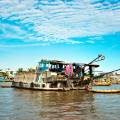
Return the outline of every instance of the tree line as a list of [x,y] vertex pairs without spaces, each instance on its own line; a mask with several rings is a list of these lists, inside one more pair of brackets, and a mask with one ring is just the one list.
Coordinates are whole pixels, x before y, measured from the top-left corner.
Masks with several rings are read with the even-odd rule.
[[17,73],[25,73],[26,72],[35,73],[36,69],[32,68],[27,68],[29,69],[25,70],[22,68],[18,68]]

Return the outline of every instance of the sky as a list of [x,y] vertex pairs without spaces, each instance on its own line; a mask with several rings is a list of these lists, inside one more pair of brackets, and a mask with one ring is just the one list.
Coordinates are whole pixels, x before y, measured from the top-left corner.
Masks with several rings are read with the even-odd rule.
[[39,61],[43,58],[50,59],[54,59],[72,62],[88,63],[92,60],[98,56],[98,54],[103,54],[106,60],[98,62],[100,66],[97,70],[105,71],[109,71],[120,68],[120,0],[0,0],[0,69],[4,69],[9,68],[13,69],[35,67]]

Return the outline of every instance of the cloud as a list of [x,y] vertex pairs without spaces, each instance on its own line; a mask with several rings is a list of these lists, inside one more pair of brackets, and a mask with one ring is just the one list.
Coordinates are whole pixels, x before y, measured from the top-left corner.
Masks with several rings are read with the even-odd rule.
[[89,40],[85,42],[93,44],[95,43],[95,41]]
[[[85,36],[91,37],[100,36],[112,33],[119,32],[120,32],[120,4],[119,0],[103,0],[105,1],[97,0],[86,0],[82,1],[74,0],[69,1],[57,0],[52,1],[44,0],[0,0],[0,20],[2,21],[0,27],[0,31],[2,31],[2,34],[0,34],[0,40],[4,40],[8,38],[14,39],[20,39],[25,43],[27,42],[29,47],[31,41],[36,43],[34,44],[38,44],[38,42],[43,42],[51,44],[59,43],[80,44],[84,42],[81,42],[81,41],[82,37],[87,37]],[[77,40],[72,39],[72,40],[69,38],[74,38],[76,37],[81,38],[81,39]],[[85,42],[93,43],[93,41],[87,41]],[[94,42],[97,40],[95,38]]]
[[44,43],[36,43],[32,44],[28,44],[20,45],[22,44],[14,45],[9,45],[5,44],[7,45],[1,45],[0,43],[0,48],[14,48],[23,47],[27,47],[40,46],[48,46],[50,44]]

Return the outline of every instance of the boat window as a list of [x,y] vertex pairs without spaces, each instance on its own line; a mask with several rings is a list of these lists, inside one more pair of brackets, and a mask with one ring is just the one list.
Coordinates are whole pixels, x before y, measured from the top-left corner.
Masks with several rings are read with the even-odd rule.
[[42,88],[46,87],[45,86],[45,84],[42,84]]

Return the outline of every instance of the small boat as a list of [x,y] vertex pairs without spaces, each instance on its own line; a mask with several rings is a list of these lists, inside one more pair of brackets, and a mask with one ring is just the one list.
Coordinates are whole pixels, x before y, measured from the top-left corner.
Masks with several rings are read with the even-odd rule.
[[7,81],[8,82],[4,81],[0,81],[0,88],[10,88],[12,86],[12,82],[10,80],[9,82]]
[[11,86],[5,85],[0,85],[0,88],[11,88]]
[[91,92],[98,93],[120,93],[120,90],[91,90]]
[[112,84],[110,83],[94,83],[94,86],[110,86]]

